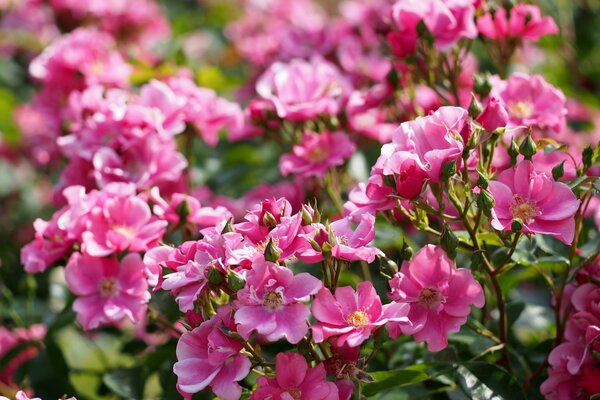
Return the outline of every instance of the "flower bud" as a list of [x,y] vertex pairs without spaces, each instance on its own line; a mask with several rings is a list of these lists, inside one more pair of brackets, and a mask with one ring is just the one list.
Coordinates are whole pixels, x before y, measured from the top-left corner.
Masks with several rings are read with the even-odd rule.
[[556,165],[552,170],[552,175],[554,179],[554,180],[558,181],[559,179],[563,177],[564,173],[564,165],[565,161],[563,160],[560,164]]
[[495,203],[495,201],[493,197],[489,191],[485,189],[481,189],[476,199],[476,203],[478,208],[487,216],[491,216],[491,211]]
[[447,181],[448,179],[456,174],[457,167],[456,165],[456,161],[449,161],[445,163],[444,164],[442,168],[441,180],[443,181]]
[[482,74],[475,74],[474,81],[474,91],[482,98],[487,97],[490,92],[492,88],[491,79],[491,74],[487,73]]
[[399,252],[400,257],[404,260],[409,261],[411,260],[414,253],[412,248],[408,245],[406,241],[403,241],[403,243],[402,247]]
[[221,271],[213,265],[212,265],[209,270],[207,275],[209,283],[210,283],[216,286],[220,285],[224,280],[224,277]]
[[268,242],[264,252],[265,259],[272,262],[277,263],[281,255],[281,253],[277,247],[274,243],[272,239],[269,239],[269,242]]
[[517,218],[513,220],[511,224],[511,230],[514,232],[519,232],[521,231],[523,227],[523,223],[521,219]]
[[303,203],[301,212],[302,218],[302,224],[306,226],[306,225],[310,225],[313,221],[314,209],[313,211],[312,207],[306,204],[304,204]]
[[500,128],[505,127],[508,121],[509,116],[507,110],[500,103],[496,98],[490,97],[487,102],[486,106],[476,120],[480,124],[482,125],[485,130],[489,132],[493,132]]
[[519,149],[516,143],[513,138],[511,141],[508,151],[509,157],[510,155],[511,165],[515,166],[514,165],[516,164],[518,155],[519,155]]
[[478,172],[478,175],[477,186],[483,189],[487,189],[489,184],[489,180],[485,175],[480,172]]
[[522,142],[519,148],[519,153],[523,155],[526,160],[531,160],[532,156],[537,152],[537,147],[532,137],[531,136],[531,131],[527,136]]
[[445,250],[449,257],[453,259],[456,257],[458,244],[459,244],[459,240],[454,233],[447,224],[444,224],[441,237],[440,242],[441,247]]
[[268,228],[272,228],[276,226],[277,225],[277,221],[273,215],[269,212],[265,211],[263,215],[262,221],[262,225],[268,227]]
[[228,270],[227,281],[227,286],[231,291],[236,292],[244,287],[246,283],[245,281],[239,274],[232,270]]
[[179,221],[184,224],[191,211],[190,205],[186,199],[185,199],[180,203],[178,204],[176,208],[176,212],[179,217]]
[[472,92],[471,95],[471,101],[469,106],[468,111],[469,116],[473,119],[475,119],[482,113],[483,109],[481,105]]

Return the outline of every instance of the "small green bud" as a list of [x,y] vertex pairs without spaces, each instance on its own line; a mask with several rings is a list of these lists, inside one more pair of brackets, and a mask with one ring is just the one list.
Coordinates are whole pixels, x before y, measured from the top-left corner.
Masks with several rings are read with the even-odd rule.
[[416,215],[416,219],[414,222],[415,226],[420,230],[425,230],[429,225],[428,217],[426,211],[419,207],[418,206],[415,210]]
[[263,216],[262,223],[262,225],[268,227],[268,228],[272,228],[276,226],[277,225],[277,221],[273,215],[270,212],[266,211]]
[[227,285],[230,290],[234,292],[236,292],[244,287],[246,283],[244,279],[238,274],[234,271],[230,270],[228,271],[227,280]]
[[331,244],[328,242],[324,242],[322,246],[321,250],[324,255],[331,254],[332,248]]
[[191,211],[189,203],[185,200],[184,199],[176,208],[176,212],[179,217],[181,222],[184,223],[189,215]]
[[459,244],[459,240],[449,226],[445,223],[442,230],[442,234],[440,240],[441,247],[443,248],[451,259],[453,259],[456,257],[458,244]]
[[314,251],[321,252],[322,250],[321,246],[319,246],[319,245],[314,239],[308,238],[308,240],[310,244]]
[[489,185],[489,180],[485,175],[480,172],[478,172],[478,176],[477,185],[478,186],[482,189],[487,189]]
[[208,282],[216,286],[221,284],[224,280],[224,277],[221,271],[218,270],[215,266],[211,266],[208,272]]
[[456,174],[457,167],[456,166],[456,161],[449,161],[443,164],[441,178],[442,181],[446,181],[450,178]]
[[495,201],[493,197],[489,191],[485,189],[481,189],[477,196],[476,201],[477,206],[486,216],[491,217],[491,211],[495,203]]
[[281,255],[280,251],[274,243],[272,239],[269,239],[269,242],[268,242],[264,252],[265,260],[270,261],[274,263],[277,263]]
[[552,175],[555,181],[556,180],[557,181],[564,176],[564,165],[565,161],[563,160],[560,164],[556,165],[552,170]]
[[482,106],[477,99],[473,93],[471,93],[471,101],[469,106],[468,111],[469,116],[473,119],[475,119],[481,114],[483,110]]
[[412,249],[404,239],[402,247],[399,252],[400,257],[404,260],[409,261],[411,260],[414,253],[413,249]]
[[518,155],[519,155],[519,149],[516,143],[513,138],[511,141],[508,151],[509,157],[510,155],[511,165],[515,166],[514,165],[516,164]]
[[513,220],[511,224],[511,230],[514,232],[519,232],[521,231],[523,227],[523,223],[521,219],[517,218]]
[[474,89],[475,93],[479,95],[482,99],[488,96],[492,88],[491,79],[491,74],[487,73],[482,73],[484,74],[478,73],[480,74],[475,74],[474,79]]
[[222,234],[229,233],[234,231],[232,223],[233,218],[232,217],[228,219],[221,233]]
[[589,145],[583,150],[582,155],[582,163],[584,172],[587,172],[588,169],[591,168],[593,161],[593,155],[594,151],[591,145]]
[[537,147],[532,137],[531,136],[531,131],[527,136],[522,142],[519,148],[519,153],[523,155],[526,160],[531,160],[532,156],[536,154],[537,150]]
[[302,207],[301,213],[302,217],[302,224],[306,226],[306,225],[310,225],[313,221],[313,217],[314,211],[311,207],[305,204]]

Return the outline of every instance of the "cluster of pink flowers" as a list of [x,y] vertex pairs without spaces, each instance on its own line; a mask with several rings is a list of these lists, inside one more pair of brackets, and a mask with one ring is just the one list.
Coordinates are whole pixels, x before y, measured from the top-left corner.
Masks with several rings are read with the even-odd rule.
[[600,365],[596,356],[599,349],[600,337],[600,316],[598,305],[600,289],[598,285],[600,265],[595,263],[580,271],[576,281],[565,288],[565,296],[560,305],[556,305],[567,319],[562,342],[552,350],[548,358],[549,365],[548,378],[541,386],[541,392],[548,399],[575,399],[586,398],[600,392]]
[[[598,172],[585,165],[584,156],[558,151],[547,154],[537,150],[547,143],[558,144],[567,130],[568,103],[562,92],[538,75],[491,76],[484,85],[475,83],[476,62],[464,44],[477,37],[504,46],[558,32],[555,23],[532,4],[491,10],[484,0],[347,0],[340,4],[340,17],[332,18],[310,0],[242,0],[245,16],[229,25],[227,33],[242,56],[250,62],[253,78],[245,91],[246,108],[196,84],[187,70],[130,87],[132,68],[114,40],[149,43],[169,32],[155,4],[148,0],[93,2],[51,0],[48,5],[62,22],[77,29],[57,39],[30,63],[30,75],[41,85],[32,102],[18,109],[17,119],[36,162],[52,166],[66,160],[55,189],[55,203],[62,207],[48,220],[34,221],[35,239],[20,250],[26,272],[39,274],[54,266],[65,265],[66,286],[76,297],[73,307],[80,325],[87,330],[130,322],[145,325],[153,292],[169,291],[177,305],[187,330],[179,339],[176,352],[177,389],[186,399],[209,387],[222,400],[239,399],[243,393],[242,381],[257,368],[267,375],[259,377],[249,399],[350,399],[365,366],[361,352],[385,335],[394,339],[406,334],[435,353],[448,347],[450,337],[466,324],[473,308],[483,308],[486,291],[455,252],[459,244],[484,260],[491,281],[510,262],[513,248],[497,271],[486,244],[477,243],[477,235],[488,229],[502,248],[524,236],[547,234],[568,245],[576,241],[583,203],[566,181]],[[208,186],[194,187],[193,141],[215,148],[223,135],[230,142],[260,137],[280,144],[279,173],[291,180],[255,188],[236,200],[213,193]],[[572,310],[562,343],[550,354],[550,377],[541,390],[550,398],[580,390],[591,394],[600,370],[593,356],[599,331],[594,308],[598,291],[591,271],[583,284],[567,288]],[[425,243],[417,253],[387,251],[376,240],[376,225],[386,219],[409,235],[414,228],[436,236],[436,245]],[[346,166],[365,158],[356,152],[364,142],[376,145],[380,155],[363,181]],[[378,295],[367,269],[378,260],[388,298]],[[277,342],[303,351],[276,351],[275,365],[259,350]],[[357,264],[363,265],[363,282],[347,279]],[[450,229],[465,230],[460,241]],[[482,319],[497,318],[484,310]]]

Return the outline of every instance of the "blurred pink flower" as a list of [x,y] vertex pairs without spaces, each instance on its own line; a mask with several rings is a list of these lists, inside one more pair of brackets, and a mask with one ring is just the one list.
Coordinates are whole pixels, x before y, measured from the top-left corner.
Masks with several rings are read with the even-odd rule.
[[84,254],[74,253],[71,257],[65,269],[65,276],[69,289],[78,297],[72,306],[77,315],[77,319],[84,329],[88,330],[97,328],[101,325],[118,323],[127,316],[134,324],[140,321],[146,310],[146,305],[150,298],[147,281],[144,277],[145,267],[139,254],[131,253],[125,256],[120,262],[116,257],[98,258]]
[[558,33],[558,28],[551,16],[542,17],[539,6],[527,4],[516,4],[511,7],[509,17],[507,11],[504,7],[497,8],[493,13],[489,12],[481,16],[477,20],[477,27],[480,34],[494,40],[499,40],[509,38],[516,38],[534,41],[538,41],[540,37],[547,35]]
[[355,145],[344,132],[335,132],[331,133],[326,131],[321,133],[309,132],[305,132],[300,143],[294,146],[292,153],[288,153],[281,156],[279,163],[279,168],[283,176],[294,174],[305,177],[315,176],[322,179],[330,168],[341,165],[354,153]]
[[271,65],[269,69],[260,77],[256,84],[256,90],[259,96],[272,102],[279,117],[291,121],[302,121],[312,119],[320,115],[334,115],[339,112],[350,93],[350,86],[336,66],[319,57],[314,57],[309,61],[296,59],[286,64],[278,62]]

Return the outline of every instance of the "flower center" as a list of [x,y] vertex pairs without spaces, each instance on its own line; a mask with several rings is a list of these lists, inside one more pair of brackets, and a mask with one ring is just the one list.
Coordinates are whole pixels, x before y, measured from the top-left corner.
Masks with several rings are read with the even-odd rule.
[[511,214],[513,218],[517,218],[521,219],[524,223],[530,223],[535,217],[539,215],[539,211],[537,207],[535,202],[531,200],[524,200],[520,195],[515,195],[510,203],[509,208]]
[[509,109],[510,113],[515,117],[520,119],[529,118],[533,114],[534,108],[532,102],[522,101],[518,101],[510,104]]
[[136,235],[135,231],[132,227],[120,225],[114,225],[113,227],[112,225],[112,230],[118,233],[128,239],[132,239]]
[[329,152],[325,149],[321,147],[316,147],[312,149],[308,153],[307,155],[310,161],[317,162],[321,162],[325,160],[329,157]]
[[300,400],[301,398],[302,392],[297,388],[289,388],[284,391],[288,394],[295,400]]
[[368,325],[369,323],[369,318],[367,314],[363,311],[354,311],[354,312],[347,316],[347,323],[357,328],[362,328]]
[[118,290],[118,284],[114,278],[105,278],[100,281],[99,286],[99,291],[102,297],[108,297],[114,295]]
[[283,303],[282,295],[279,293],[274,291],[270,291],[265,294],[263,300],[263,304],[267,309],[274,310],[280,307]]
[[441,294],[438,289],[432,288],[424,288],[420,293],[418,299],[419,304],[427,308],[434,308],[438,306],[443,300],[443,296]]

